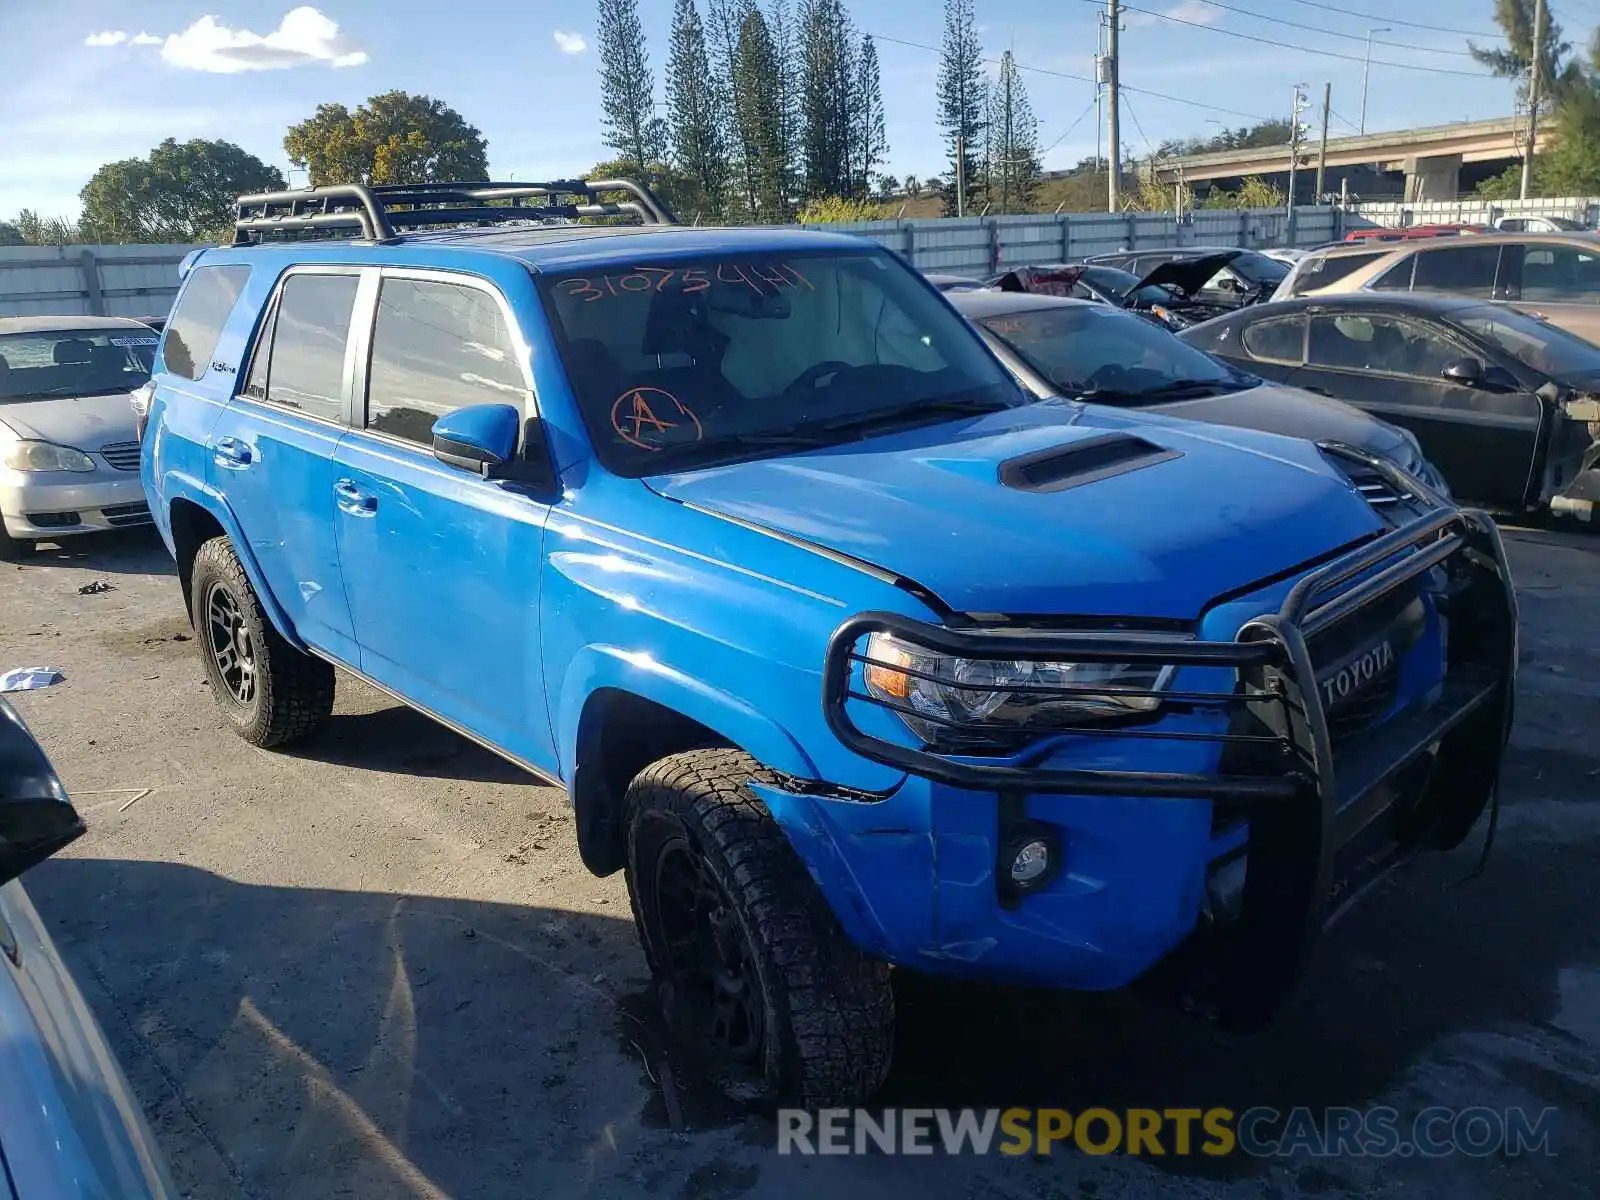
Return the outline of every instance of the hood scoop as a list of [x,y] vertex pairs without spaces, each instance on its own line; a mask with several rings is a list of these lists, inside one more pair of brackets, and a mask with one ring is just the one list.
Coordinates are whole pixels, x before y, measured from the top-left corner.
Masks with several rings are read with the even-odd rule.
[[1026,492],[1060,492],[1182,457],[1181,452],[1157,445],[1140,437],[1125,433],[1111,433],[1031,453],[1004,461],[999,466],[999,482],[1008,488]]

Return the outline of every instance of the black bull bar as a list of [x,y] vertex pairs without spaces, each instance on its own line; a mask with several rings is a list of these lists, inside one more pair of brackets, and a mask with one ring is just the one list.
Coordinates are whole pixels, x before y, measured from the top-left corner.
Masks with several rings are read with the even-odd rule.
[[[1311,571],[1292,588],[1279,610],[1249,620],[1230,643],[1115,633],[995,632],[935,625],[880,611],[859,614],[841,624],[829,642],[822,699],[828,726],[847,747],[865,757],[955,787],[999,794],[999,820],[1018,819],[1029,792],[1212,800],[1219,822],[1233,814],[1249,818],[1237,912],[1225,922],[1206,921],[1159,972],[1227,1025],[1248,1028],[1267,1020],[1288,995],[1323,931],[1362,894],[1418,849],[1458,845],[1495,794],[1512,714],[1517,656],[1517,602],[1498,529],[1483,512],[1440,507]],[[1098,737],[1203,740],[1221,745],[1217,773],[1202,774],[998,764],[893,742],[862,731],[849,714],[849,701],[861,701],[922,717],[927,715],[855,687],[856,666],[877,665],[916,676],[909,666],[869,659],[862,642],[873,633],[887,634],[940,654],[979,659],[1234,668],[1236,684],[1229,692],[1114,689],[1125,694],[1159,697],[1165,707],[1222,708],[1231,716],[1223,734],[1164,729],[1152,719],[1050,730]],[[1322,635],[1421,585],[1430,589],[1447,628],[1443,687],[1382,724],[1335,739],[1318,682],[1312,647]],[[1063,694],[1054,684],[1014,689]]]

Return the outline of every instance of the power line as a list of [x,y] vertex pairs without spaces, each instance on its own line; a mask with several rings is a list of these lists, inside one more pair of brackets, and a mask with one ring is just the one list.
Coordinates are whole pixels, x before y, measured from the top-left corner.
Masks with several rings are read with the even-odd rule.
[[1381,16],[1353,10],[1344,6],[1320,2],[1320,0],[1292,0],[1305,6],[1332,12],[1347,17],[1365,20],[1385,20],[1395,25],[1433,32],[1450,33],[1464,36],[1503,40],[1505,35],[1501,32],[1489,32],[1478,30],[1470,30],[1408,21],[1385,14]]
[[1159,152],[1146,133],[1131,105],[1124,99],[1124,106],[1133,122],[1136,129],[1144,141],[1152,159],[1161,157]]
[[[1318,56],[1345,60],[1363,64],[1368,61],[1365,57],[1293,44],[1214,26],[1151,10],[1124,5],[1126,11],[1139,13],[1164,21],[1256,43]],[[1495,78],[1487,72],[1420,66],[1388,60],[1370,60],[1371,65],[1435,74],[1487,79]],[[1090,3],[1095,0],[1083,0]]]
[[1356,134],[1360,134],[1359,126],[1345,118],[1336,110],[1330,108],[1329,111],[1332,116]]
[[[1210,7],[1248,17],[1328,36],[1365,43],[1367,39],[1365,35],[1344,32],[1251,11],[1213,0],[1198,0]],[[1424,53],[1441,54],[1465,57],[1472,57],[1471,51],[1429,47],[1381,39],[1373,39],[1372,44]]]
[[[1125,94],[1129,92],[1259,122],[1278,119],[1217,105],[1191,98],[1173,95],[1122,83],[1118,89]],[[1014,59],[1016,69],[1036,74],[1098,85],[1098,81],[1088,76],[1028,65]],[[870,32],[866,35],[875,40],[941,54],[943,49],[937,46]],[[1000,59],[979,56],[980,61],[999,65]]]
[[1066,129],[1062,134],[1040,152],[1037,157],[1041,162],[1046,155],[1069,136],[1090,112],[1094,111],[1099,97],[1095,97],[1084,110]]

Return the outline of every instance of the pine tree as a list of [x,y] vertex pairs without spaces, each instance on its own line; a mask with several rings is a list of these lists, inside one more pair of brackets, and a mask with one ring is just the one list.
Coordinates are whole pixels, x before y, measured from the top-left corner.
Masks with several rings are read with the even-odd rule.
[[796,17],[786,0],[768,0],[765,15],[772,38],[778,74],[778,97],[780,108],[780,139],[785,167],[785,195],[793,195],[799,178],[802,68],[797,45]]
[[704,30],[696,0],[676,0],[667,73],[668,126],[674,166],[690,180],[695,194],[686,198],[689,205],[713,221],[723,219],[731,173],[726,145],[721,80],[712,73]]
[[751,216],[758,221],[778,222],[787,218],[787,163],[783,156],[781,100],[778,93],[779,72],[769,26],[759,10],[752,6],[743,18],[736,47],[733,76],[734,92],[738,99],[734,120],[743,151]]
[[745,18],[755,7],[755,0],[707,0],[707,16],[706,23],[712,71],[716,76],[723,100],[720,114],[723,124],[722,138],[728,152],[732,176],[735,206],[746,216],[753,215],[755,184],[751,151],[744,143],[738,119],[743,103],[738,67],[738,45]]
[[987,199],[1001,214],[1027,211],[1037,190],[1042,172],[1039,161],[1037,124],[1013,55],[1008,49],[1002,56],[999,78],[990,90],[986,150]]
[[854,180],[851,194],[860,199],[866,198],[870,192],[875,168],[887,160],[888,148],[879,62],[875,42],[868,36],[863,37],[857,57],[857,80],[855,100],[852,169]]
[[801,181],[803,194],[811,198],[848,195],[853,191],[852,155],[857,127],[855,94],[858,81],[853,28],[840,0],[802,0],[798,15],[802,75],[800,83],[801,127]]
[[[1519,103],[1526,105],[1527,81],[1533,49],[1535,17],[1535,0],[1494,0],[1495,20],[1505,32],[1507,47],[1483,48],[1469,42],[1468,47],[1473,58],[1497,76],[1519,79],[1517,91]],[[1547,3],[1544,27],[1544,46],[1540,58],[1542,73],[1540,89],[1546,105],[1554,103],[1565,88],[1582,81],[1581,65],[1566,58],[1572,50]]]
[[[983,189],[976,169],[981,137],[985,130],[986,82],[983,75],[981,49],[977,34],[972,0],[945,0],[945,29],[941,64],[937,84],[940,125],[945,134],[951,166],[952,194],[958,170],[963,174],[968,205]],[[946,195],[946,213],[955,212],[955,195]]]
[[655,114],[654,81],[643,31],[638,15],[637,0],[598,0],[597,19],[598,52],[600,56],[603,123],[606,145],[617,151],[624,162],[637,165],[640,175],[648,175],[648,167],[664,159],[666,138],[665,122]]

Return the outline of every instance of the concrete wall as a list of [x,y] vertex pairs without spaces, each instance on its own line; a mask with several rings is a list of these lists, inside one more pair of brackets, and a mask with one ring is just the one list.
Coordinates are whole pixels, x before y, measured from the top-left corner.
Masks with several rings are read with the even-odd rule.
[[1559,216],[1579,220],[1592,229],[1600,225],[1600,197],[1568,197],[1490,201],[1472,198],[1427,202],[1372,202],[1352,204],[1347,213],[1347,227],[1379,226],[1396,227],[1442,223],[1473,223],[1490,224],[1501,216]]
[[178,289],[177,265],[193,247],[182,245],[72,245],[61,247],[0,247],[0,316],[45,314],[130,316],[137,317],[165,315]]

